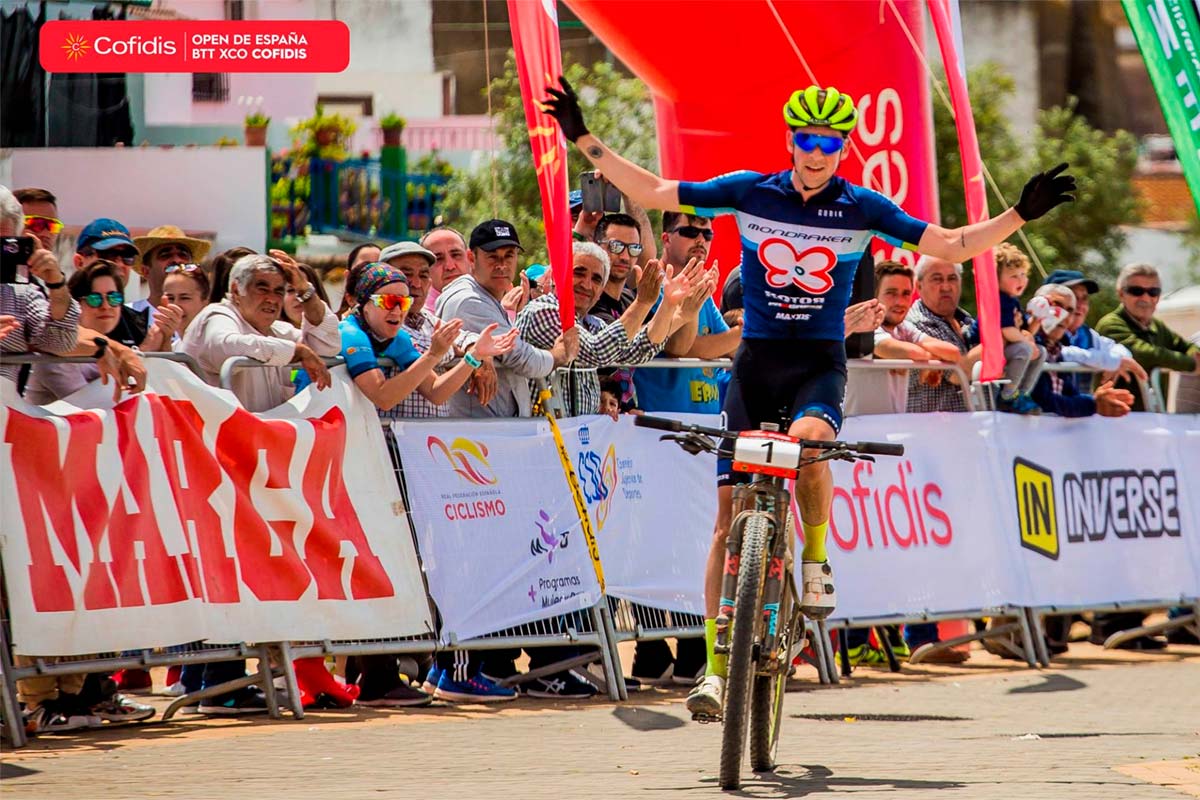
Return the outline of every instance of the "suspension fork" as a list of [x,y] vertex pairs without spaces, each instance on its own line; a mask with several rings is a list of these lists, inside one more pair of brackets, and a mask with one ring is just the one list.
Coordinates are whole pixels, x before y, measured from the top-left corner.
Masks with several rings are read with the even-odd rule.
[[[760,481],[760,498],[769,501],[764,504],[760,499],[760,507],[774,515],[774,535],[770,543],[771,550],[767,564],[767,572],[763,587],[762,605],[763,609],[763,633],[760,651],[762,655],[760,663],[770,664],[776,660],[780,620],[780,605],[786,589],[791,532],[787,523],[790,501],[790,495],[779,478]],[[789,624],[785,618],[783,625]]]

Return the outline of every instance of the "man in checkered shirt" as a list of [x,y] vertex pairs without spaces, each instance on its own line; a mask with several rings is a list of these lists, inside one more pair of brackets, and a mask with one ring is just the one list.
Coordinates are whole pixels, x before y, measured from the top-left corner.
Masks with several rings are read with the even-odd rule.
[[[962,266],[948,261],[924,255],[915,268],[920,297],[910,308],[906,321],[926,335],[955,345],[962,357],[960,364],[968,376],[973,363],[980,354],[978,324],[967,312],[959,307],[962,285]],[[950,380],[950,373],[934,372],[924,373],[910,372],[907,406],[907,412],[964,412],[968,409],[962,393],[962,388]]]
[[[677,312],[692,285],[682,272],[665,283],[661,267],[657,261],[649,262],[644,271],[634,267],[639,287],[637,297],[617,320],[609,323],[588,314],[599,298],[608,280],[610,261],[605,250],[593,242],[573,242],[573,272],[572,283],[580,343],[578,356],[560,375],[559,385],[567,388],[558,395],[564,398],[568,415],[599,414],[600,390],[597,368],[645,363],[657,355],[672,332],[682,324]],[[536,347],[547,348],[562,334],[557,295],[550,293],[531,301],[517,316],[516,325],[523,339]],[[664,300],[647,326],[643,322],[661,293]]]

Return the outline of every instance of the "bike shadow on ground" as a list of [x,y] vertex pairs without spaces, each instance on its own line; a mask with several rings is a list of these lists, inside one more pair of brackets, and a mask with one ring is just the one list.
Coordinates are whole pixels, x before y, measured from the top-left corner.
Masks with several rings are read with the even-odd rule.
[[[724,793],[722,796],[758,798],[792,798],[837,791],[878,791],[909,790],[925,792],[962,789],[969,785],[963,782],[944,780],[922,780],[895,778],[837,777],[832,770],[822,765],[781,764],[772,772],[744,772],[741,789]],[[700,780],[700,786],[680,787],[676,789],[707,789],[716,787],[719,779],[715,776],[706,776]]]

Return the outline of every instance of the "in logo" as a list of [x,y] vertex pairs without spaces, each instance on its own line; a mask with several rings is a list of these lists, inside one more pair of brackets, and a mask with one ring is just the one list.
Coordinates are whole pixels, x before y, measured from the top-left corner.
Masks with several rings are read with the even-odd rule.
[[763,241],[758,247],[758,257],[767,269],[766,282],[772,288],[781,289],[793,285],[811,294],[823,294],[833,287],[834,281],[830,274],[837,263],[837,256],[830,248],[821,246],[814,247],[798,252],[789,240],[778,238],[770,238]]
[[1013,466],[1016,498],[1021,541],[1022,546],[1056,561],[1060,552],[1053,477],[1049,470],[1025,459],[1015,457]]
[[61,47],[65,51],[67,59],[71,61],[79,61],[91,48],[87,39],[82,36],[75,34],[69,34]]
[[594,506],[597,529],[602,530],[610,512],[612,501],[618,485],[615,445],[610,444],[603,461],[595,450],[580,451],[577,461],[577,474],[584,497],[589,506]]
[[[557,534],[551,529],[547,531],[547,526],[552,526],[552,519],[545,510],[539,508],[539,520],[534,522],[539,532],[538,536],[534,537],[530,544],[530,555],[535,556],[546,553],[548,563],[552,564],[555,550],[566,548],[568,544],[568,530]],[[531,585],[530,593],[531,601],[535,600],[536,596]]]
[[441,457],[459,476],[470,483],[481,486],[497,485],[498,480],[487,459],[488,449],[485,444],[461,437],[457,437],[448,445],[436,436],[429,436],[427,440],[427,449],[436,462]]
[[590,443],[590,432],[588,426],[582,426],[577,430],[579,441],[582,446],[588,446]]

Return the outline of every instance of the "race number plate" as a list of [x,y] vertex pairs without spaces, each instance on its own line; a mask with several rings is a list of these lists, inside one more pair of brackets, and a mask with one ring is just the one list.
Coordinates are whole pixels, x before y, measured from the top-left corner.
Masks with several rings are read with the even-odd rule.
[[764,474],[776,477],[795,478],[802,455],[802,449],[799,443],[791,437],[780,433],[765,431],[750,431],[740,434],[735,443],[732,469],[739,472]]

